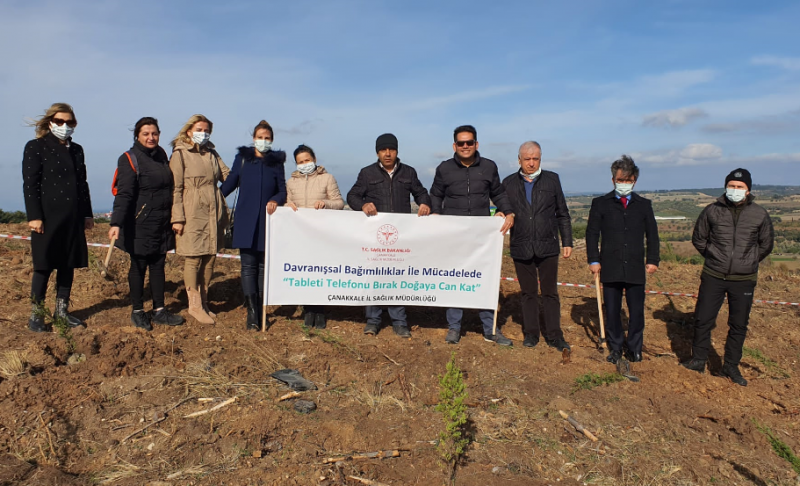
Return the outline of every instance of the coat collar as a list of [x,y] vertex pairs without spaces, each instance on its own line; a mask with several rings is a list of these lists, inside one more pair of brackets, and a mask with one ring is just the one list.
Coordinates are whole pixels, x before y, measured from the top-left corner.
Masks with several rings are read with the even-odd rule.
[[[453,159],[456,165],[460,168],[468,168],[467,166],[463,165],[457,153],[454,153]],[[480,155],[479,151],[476,150],[475,155],[475,162],[470,166],[469,167],[475,167],[479,165],[482,158]]]

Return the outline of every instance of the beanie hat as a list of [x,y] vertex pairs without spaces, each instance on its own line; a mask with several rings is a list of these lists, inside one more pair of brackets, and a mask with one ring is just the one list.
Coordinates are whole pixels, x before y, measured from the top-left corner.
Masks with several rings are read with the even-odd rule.
[[387,133],[379,136],[376,141],[376,152],[389,148],[390,149],[398,150],[398,140],[393,134]]
[[739,181],[744,183],[747,185],[748,191],[752,190],[752,180],[750,172],[747,169],[739,168],[734,170],[726,177],[725,182],[726,188],[730,181]]

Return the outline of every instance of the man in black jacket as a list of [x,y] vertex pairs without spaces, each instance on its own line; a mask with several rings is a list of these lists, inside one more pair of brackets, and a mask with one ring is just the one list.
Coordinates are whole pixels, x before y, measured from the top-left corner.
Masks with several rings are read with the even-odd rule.
[[695,312],[695,330],[691,360],[681,363],[685,368],[704,373],[711,342],[711,331],[715,326],[718,313],[726,296],[729,304],[728,331],[721,375],[742,386],[747,386],[747,381],[742,377],[739,367],[757,280],[759,263],[770,254],[773,248],[774,236],[772,222],[766,210],[753,202],[754,198],[750,193],[752,182],[750,172],[740,168],[731,172],[725,179],[726,193],[704,209],[697,221],[691,242],[705,259]]
[[[355,211],[362,211],[368,216],[376,215],[380,212],[401,213],[411,213],[410,195],[419,206],[418,215],[423,217],[431,213],[431,199],[428,192],[419,180],[415,168],[401,163],[398,157],[398,139],[392,134],[387,133],[378,137],[376,141],[377,162],[364,167],[360,172],[356,182],[347,195],[348,205]],[[388,312],[393,322],[393,330],[399,337],[410,338],[411,334],[408,328],[404,306],[388,306]],[[379,306],[366,306],[366,323],[364,334],[376,335],[379,331],[383,309]]]
[[[607,314],[607,334],[610,351],[607,361],[616,364],[622,357],[623,349],[627,360],[634,362],[641,361],[644,324],[644,307],[646,274],[656,273],[660,261],[658,230],[651,201],[632,192],[639,175],[639,169],[628,155],[624,155],[610,166],[615,190],[605,195],[593,199],[590,211],[586,233],[587,255],[591,273],[600,274]],[[623,290],[626,296],[629,318],[627,340],[624,335],[620,316]],[[598,252],[598,241],[602,246]],[[646,237],[646,252],[644,243]]]
[[[481,157],[477,150],[479,147],[476,129],[469,125],[456,127],[454,134],[454,157],[441,163],[437,168],[431,191],[432,214],[464,216],[490,216],[490,205],[493,201],[497,208],[496,216],[505,218],[501,231],[506,232],[514,225],[514,215],[499,177],[496,164],[492,160]],[[493,335],[494,319],[494,310],[480,310],[479,314],[483,327],[484,340],[506,346],[511,346],[512,342],[500,333],[499,328]],[[451,308],[446,313],[449,328],[446,338],[446,343],[457,344],[460,339],[460,332],[463,310]]]
[[560,304],[557,287],[557,278],[559,254],[559,233],[563,247],[563,258],[569,258],[572,252],[571,220],[558,174],[541,169],[541,145],[534,140],[521,145],[518,155],[520,170],[504,179],[503,184],[516,220],[511,232],[510,250],[522,292],[522,305],[524,346],[533,347],[538,344],[540,335],[538,286],[541,281],[544,316],[544,329],[542,333],[548,345],[562,351],[570,348],[564,338],[560,323]]

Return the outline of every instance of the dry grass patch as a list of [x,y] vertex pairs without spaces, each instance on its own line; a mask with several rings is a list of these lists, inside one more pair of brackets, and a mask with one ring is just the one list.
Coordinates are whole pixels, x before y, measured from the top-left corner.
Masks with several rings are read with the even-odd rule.
[[0,376],[6,379],[11,379],[27,373],[29,369],[29,365],[26,352],[13,350],[4,353],[0,359]]

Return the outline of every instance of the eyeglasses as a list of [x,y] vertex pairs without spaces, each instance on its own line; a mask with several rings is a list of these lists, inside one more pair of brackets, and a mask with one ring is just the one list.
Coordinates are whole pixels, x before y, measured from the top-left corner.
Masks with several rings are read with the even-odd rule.
[[470,147],[474,146],[476,142],[475,140],[467,140],[465,141],[457,141],[456,144],[459,147],[469,146]]
[[62,126],[66,123],[68,127],[72,127],[74,128],[77,124],[76,120],[73,119],[68,121],[58,118],[53,118],[52,117],[51,122],[58,126]]

